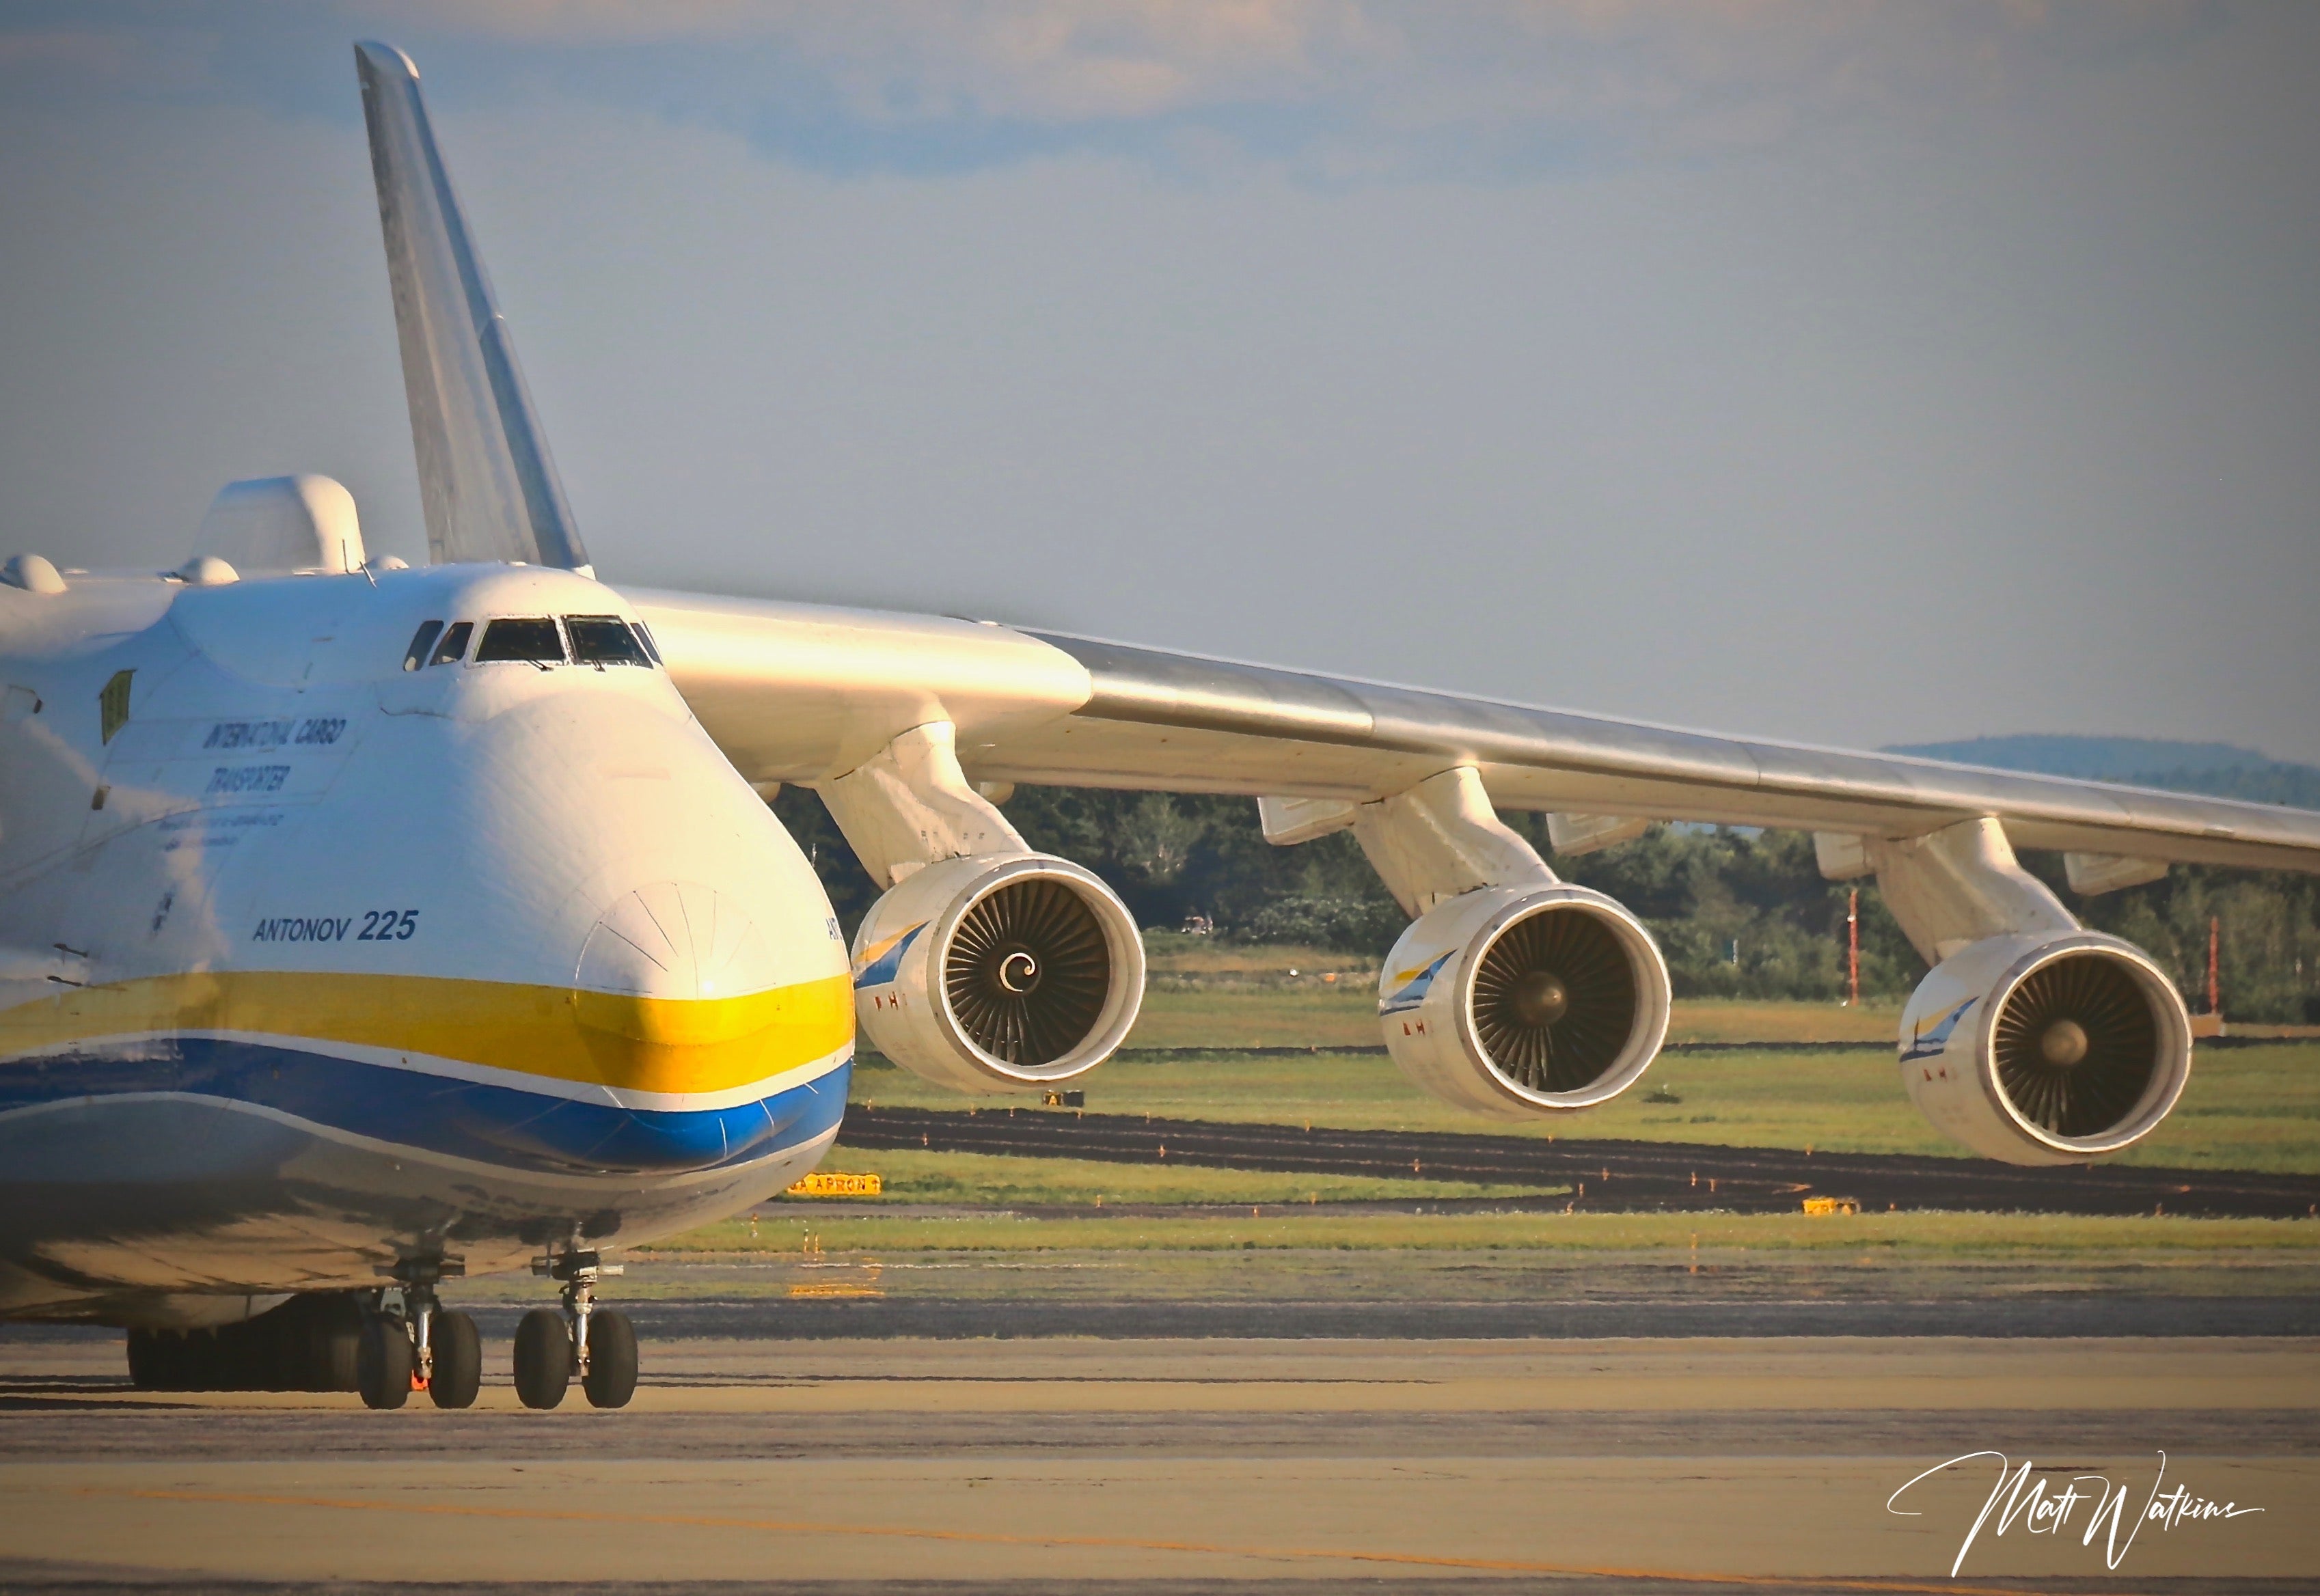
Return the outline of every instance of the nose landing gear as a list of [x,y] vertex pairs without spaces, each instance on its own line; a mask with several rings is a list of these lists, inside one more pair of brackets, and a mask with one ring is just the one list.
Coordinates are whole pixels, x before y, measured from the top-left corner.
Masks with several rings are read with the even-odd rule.
[[535,1263],[533,1272],[563,1282],[561,1311],[542,1308],[529,1311],[520,1323],[514,1344],[515,1382],[520,1399],[529,1408],[545,1410],[559,1405],[576,1372],[590,1405],[603,1410],[625,1407],[634,1393],[639,1365],[635,1330],[623,1314],[594,1306],[594,1289],[600,1278],[621,1274],[621,1266],[603,1264],[596,1252],[566,1252]]
[[366,1407],[374,1410],[398,1410],[404,1405],[416,1382],[416,1351],[411,1327],[402,1316],[375,1309],[365,1316],[358,1363],[358,1389]]
[[[381,1288],[365,1317],[358,1359],[357,1386],[367,1407],[376,1410],[401,1409],[414,1390],[425,1390],[438,1409],[466,1409],[475,1402],[480,1385],[480,1337],[473,1319],[464,1313],[441,1308],[434,1287],[447,1271],[441,1264],[405,1264],[398,1268],[401,1288]],[[389,1304],[389,1293],[399,1294],[400,1301]]]

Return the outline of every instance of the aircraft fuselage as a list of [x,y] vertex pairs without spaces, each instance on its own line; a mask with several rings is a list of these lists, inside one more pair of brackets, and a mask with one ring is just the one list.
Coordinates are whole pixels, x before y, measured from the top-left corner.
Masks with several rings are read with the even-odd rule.
[[[508,1269],[557,1248],[633,1244],[748,1207],[810,1169],[838,1127],[854,1040],[846,952],[825,894],[794,843],[697,724],[617,594],[581,575],[531,567],[443,566],[427,569],[254,578],[207,587],[151,578],[76,577],[60,594],[0,588],[0,1314],[168,1325],[240,1316],[249,1296],[383,1284],[398,1266]],[[459,657],[432,664],[464,622]]]

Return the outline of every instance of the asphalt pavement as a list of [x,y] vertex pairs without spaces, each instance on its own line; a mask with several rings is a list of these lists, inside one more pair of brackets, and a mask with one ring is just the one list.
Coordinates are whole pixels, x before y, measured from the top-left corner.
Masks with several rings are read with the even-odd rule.
[[938,1110],[856,1107],[848,1111],[838,1145],[862,1149],[900,1148],[1300,1173],[1561,1187],[1556,1204],[1581,1211],[1796,1211],[1808,1196],[1850,1198],[1866,1211],[1971,1211],[2107,1215],[2162,1214],[2218,1218],[2320,1217],[2320,1175],[2099,1165],[2031,1169],[1975,1158],[1820,1152],[1675,1143],[1336,1129],[1101,1114],[1065,1109]]

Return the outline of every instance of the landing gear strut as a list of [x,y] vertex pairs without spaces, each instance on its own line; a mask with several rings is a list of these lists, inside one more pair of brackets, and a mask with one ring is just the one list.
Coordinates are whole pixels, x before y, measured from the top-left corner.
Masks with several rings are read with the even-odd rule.
[[562,1311],[542,1308],[528,1312],[520,1323],[514,1344],[515,1383],[520,1398],[526,1407],[544,1410],[559,1405],[576,1372],[590,1404],[602,1410],[625,1407],[632,1396],[639,1374],[636,1333],[623,1314],[594,1306],[594,1288],[601,1278],[621,1274],[621,1266],[603,1264],[597,1252],[567,1252],[534,1262],[533,1272],[562,1282]]
[[480,1384],[480,1336],[468,1315],[441,1308],[434,1288],[447,1272],[442,1263],[406,1263],[397,1267],[398,1287],[381,1288],[365,1317],[358,1361],[358,1388],[367,1407],[377,1410],[400,1409],[413,1390],[425,1390],[439,1409],[466,1409],[475,1402]]

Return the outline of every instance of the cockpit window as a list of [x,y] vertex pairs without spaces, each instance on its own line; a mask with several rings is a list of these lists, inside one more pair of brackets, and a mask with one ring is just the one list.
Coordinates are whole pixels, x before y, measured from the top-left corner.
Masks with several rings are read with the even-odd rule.
[[629,625],[615,615],[566,616],[565,626],[569,634],[574,659],[580,664],[639,666],[649,667],[650,662]]
[[644,649],[647,656],[655,666],[661,666],[663,662],[656,643],[647,625],[640,621],[634,623],[634,630]]
[[473,622],[461,621],[453,624],[444,633],[440,643],[428,663],[432,667],[457,662],[464,658],[474,629]]
[[566,663],[566,657],[563,638],[554,618],[501,618],[489,621],[476,654],[476,662],[524,662],[546,665]]
[[403,669],[407,672],[417,670],[427,663],[428,655],[444,624],[439,620],[428,620],[421,623],[413,636],[403,664]]

